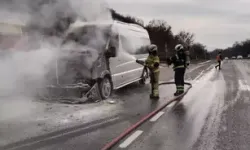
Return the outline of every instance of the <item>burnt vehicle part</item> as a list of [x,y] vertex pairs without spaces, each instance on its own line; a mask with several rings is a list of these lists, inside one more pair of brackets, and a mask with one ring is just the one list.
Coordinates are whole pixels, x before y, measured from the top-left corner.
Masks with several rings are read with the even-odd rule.
[[[50,82],[53,86],[61,88],[64,86],[81,83],[89,85],[91,90],[83,95],[88,97],[92,91],[97,91],[101,99],[105,99],[109,97],[113,91],[132,83],[139,82],[143,84],[148,77],[147,72],[144,67],[136,63],[135,59],[145,60],[148,55],[145,46],[150,44],[149,36],[147,31],[141,27],[136,25],[114,21],[112,22],[81,22],[75,23],[73,28],[70,27],[63,42],[63,46],[64,52],[59,52],[62,54],[66,54],[66,58],[59,56],[57,65],[53,70],[55,78]],[[75,97],[84,99],[81,94],[75,94]],[[72,43],[76,43],[79,45],[72,48]],[[82,93],[85,93],[85,88],[81,88]],[[66,66],[72,63],[71,67],[66,67]],[[70,55],[69,52],[75,53]],[[64,96],[64,98],[68,96]]]
[[[113,87],[111,78],[108,66],[108,57],[116,56],[115,55],[116,48],[110,46],[110,41],[109,26],[105,30],[92,26],[82,27],[72,33],[68,34],[68,35],[63,43],[65,45],[70,42],[74,42],[80,45],[70,49],[65,46],[61,46],[65,49],[61,49],[59,53],[61,54],[56,59],[54,65],[51,70],[47,77],[48,81],[48,85],[44,91],[43,98],[54,100],[59,100],[63,102],[72,103],[83,103],[90,100],[95,101],[108,98],[111,95]],[[96,39],[95,35],[92,35],[93,32],[98,32],[97,30],[103,30],[99,32],[104,36],[101,38],[105,40],[98,44],[94,43],[90,43],[92,39]]]
[[[84,54],[80,53],[78,58],[76,57],[72,57],[65,59],[58,59],[55,61],[55,65],[54,67],[48,76],[48,83],[46,87],[45,94],[43,95],[47,95],[44,98],[52,100],[58,100],[62,102],[71,103],[83,103],[89,100],[95,101],[101,99],[101,96],[99,92],[99,83],[100,79],[94,79],[90,77],[92,77],[95,70],[94,68],[100,66],[95,63],[93,65],[94,67],[90,69],[85,65],[84,61],[81,61],[81,56],[86,54]],[[100,56],[97,61],[102,61]],[[75,52],[78,53],[80,52]]]

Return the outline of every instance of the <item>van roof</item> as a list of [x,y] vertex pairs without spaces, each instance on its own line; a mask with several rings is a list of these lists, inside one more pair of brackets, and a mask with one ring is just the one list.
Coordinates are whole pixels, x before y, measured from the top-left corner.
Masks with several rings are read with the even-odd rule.
[[71,23],[70,28],[75,28],[82,27],[88,25],[112,25],[113,23],[113,21],[105,21],[99,22],[101,21],[91,22],[85,22],[78,20],[76,21],[72,24]]
[[77,21],[70,25],[69,29],[68,29],[67,33],[69,33],[77,29],[78,28],[82,28],[80,27],[91,25],[106,26],[110,26],[112,25],[119,29],[125,29],[134,30],[132,31],[147,33],[147,31],[142,27],[136,24],[132,24],[126,23],[119,21],[114,20],[113,22],[113,20],[109,21],[99,21],[89,22],[85,22],[78,20]]
[[141,29],[145,30],[142,26],[135,24],[122,22],[120,21],[115,21],[114,20],[115,24],[127,26],[134,29]]
[[120,24],[125,25],[138,28],[145,29],[141,26],[136,24],[128,23],[123,22],[115,20],[100,21],[96,21],[86,22],[79,20],[77,20],[70,26],[75,27],[80,27],[86,25],[105,25]]
[[140,26],[135,24],[130,24],[117,21],[115,21],[114,25],[120,34],[125,35],[133,33],[133,36],[140,36],[149,37],[147,30]]
[[112,25],[114,23],[109,21],[103,22],[85,22],[78,20],[76,21],[72,24],[70,26],[66,33],[66,35],[73,32],[78,31],[78,29],[83,27],[86,26],[96,25],[105,27],[106,25],[107,27]]

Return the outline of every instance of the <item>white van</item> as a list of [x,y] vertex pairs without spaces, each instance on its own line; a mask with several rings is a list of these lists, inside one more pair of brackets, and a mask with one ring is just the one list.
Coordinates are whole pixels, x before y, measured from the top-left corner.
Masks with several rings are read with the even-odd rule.
[[[117,21],[103,23],[89,22],[91,23],[82,22],[77,22],[70,27],[65,36],[65,40],[61,52],[62,56],[67,56],[67,58],[59,56],[57,61],[56,59],[56,66],[50,75],[54,74],[56,76],[53,81],[53,89],[60,87],[62,89],[66,88],[75,89],[76,85],[81,85],[81,88],[77,87],[81,94],[76,96],[80,98],[96,85],[98,85],[100,95],[102,99],[108,98],[111,94],[113,90],[121,88],[127,85],[138,81],[143,84],[148,77],[148,70],[142,66],[136,63],[135,59],[145,60],[148,54],[146,48],[150,43],[149,34],[143,27],[133,24],[129,24]],[[72,48],[72,41],[78,45]]]

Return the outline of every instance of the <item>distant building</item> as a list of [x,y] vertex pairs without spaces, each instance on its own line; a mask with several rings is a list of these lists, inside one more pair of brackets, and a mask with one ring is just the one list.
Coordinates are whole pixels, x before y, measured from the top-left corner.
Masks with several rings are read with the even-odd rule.
[[6,50],[12,47],[19,41],[23,34],[23,29],[24,25],[18,24],[13,24],[4,22],[0,22],[0,49],[2,50]]

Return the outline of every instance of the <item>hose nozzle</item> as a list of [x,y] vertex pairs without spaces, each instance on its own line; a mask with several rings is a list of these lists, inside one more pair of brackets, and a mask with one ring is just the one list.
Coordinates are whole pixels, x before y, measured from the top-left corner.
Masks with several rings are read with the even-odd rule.
[[136,59],[138,60],[135,61],[139,64],[144,65],[144,61]]

